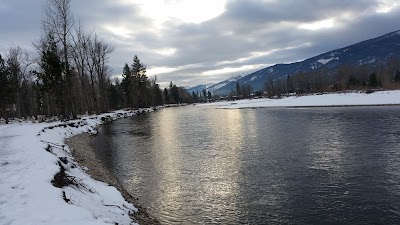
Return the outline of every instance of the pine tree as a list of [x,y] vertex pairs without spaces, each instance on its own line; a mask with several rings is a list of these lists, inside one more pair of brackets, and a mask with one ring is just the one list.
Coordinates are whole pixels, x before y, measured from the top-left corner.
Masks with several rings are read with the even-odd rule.
[[[64,96],[65,82],[63,78],[64,64],[61,60],[56,42],[53,35],[49,34],[46,48],[43,50],[40,65],[42,69],[42,72],[36,74],[38,78],[41,82],[41,90],[45,92],[51,96],[54,96],[55,100],[55,104],[57,109],[56,112],[59,115],[68,116],[65,112]],[[50,104],[48,102],[48,112],[51,112],[50,108]]]
[[9,113],[10,111],[13,103],[15,103],[16,83],[14,79],[10,70],[5,63],[5,62],[1,55],[0,56],[0,108],[0,112],[4,113],[5,119],[7,124],[8,122]]
[[148,82],[146,74],[146,66],[141,63],[137,55],[135,55],[133,61],[132,67],[131,70],[133,78],[133,82],[137,88],[138,104],[139,107],[146,107],[148,102],[147,97],[148,99],[147,92],[147,88]]
[[153,87],[153,94],[154,98],[153,102],[153,106],[162,105],[162,94],[161,90],[159,86],[159,84],[155,84]]
[[176,85],[171,82],[170,85],[170,91],[169,91],[171,96],[174,103],[180,103],[181,99],[180,98],[179,89]]
[[164,96],[164,102],[165,104],[169,104],[170,102],[169,93],[167,89],[168,88],[164,88],[163,94]]
[[212,99],[212,95],[210,91],[208,91],[207,95],[207,99],[210,100]]
[[236,88],[236,94],[239,99],[241,96],[241,89],[239,84],[237,81]]
[[369,83],[370,87],[374,88],[379,86],[379,82],[375,73],[372,73],[369,77]]
[[122,107],[123,99],[122,93],[120,92],[121,88],[121,84],[120,84],[118,79],[116,78],[113,83],[110,81],[108,81],[108,100],[110,104],[110,108],[113,109],[118,109]]
[[124,92],[125,105],[128,106],[133,107],[134,99],[133,101],[134,95],[134,90],[133,78],[131,72],[127,62],[123,68],[122,78],[123,77],[121,85]]
[[394,78],[394,82],[399,83],[400,83],[400,71],[398,70],[397,70]]

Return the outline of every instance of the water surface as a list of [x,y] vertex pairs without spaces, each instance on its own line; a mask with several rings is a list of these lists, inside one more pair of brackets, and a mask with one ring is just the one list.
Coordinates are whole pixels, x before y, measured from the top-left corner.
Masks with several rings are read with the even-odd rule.
[[150,213],[166,224],[371,224],[400,224],[400,107],[367,107],[288,109],[283,108],[265,109],[220,110],[209,107],[188,107],[170,108],[128,119],[123,119],[103,127],[96,140],[97,152],[126,188],[148,208]]

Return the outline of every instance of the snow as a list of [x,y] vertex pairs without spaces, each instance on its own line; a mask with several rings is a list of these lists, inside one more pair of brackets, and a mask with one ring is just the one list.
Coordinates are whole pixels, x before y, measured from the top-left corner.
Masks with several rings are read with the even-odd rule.
[[214,106],[217,108],[233,109],[231,108],[245,108],[268,107],[301,107],[324,106],[353,106],[360,105],[358,106],[375,105],[400,105],[400,90],[395,90],[391,91],[379,91],[369,94],[357,92],[349,93],[335,93],[319,95],[299,96],[301,97],[295,96],[286,97],[279,99],[269,99],[265,98],[259,99],[231,101],[218,102],[205,104],[200,104],[197,106]]
[[212,92],[221,88],[225,86],[231,82],[239,80],[239,79],[243,77],[241,75],[237,75],[237,76],[230,77],[230,78],[226,80],[214,85],[210,87],[209,88],[208,90]]
[[234,76],[230,78],[226,81],[229,81],[227,83],[239,80],[240,79],[244,76],[248,75],[247,74],[243,74],[243,76],[241,75]]
[[318,62],[324,65],[328,63],[333,60],[338,60],[339,58],[338,57],[334,57],[334,58],[323,59],[319,59]]
[[372,63],[376,62],[376,58],[374,57],[369,57],[365,59],[358,60],[358,65],[372,64]]
[[222,82],[212,86],[208,89],[211,91],[214,91],[224,86],[230,82],[229,80],[229,82],[227,81],[223,82]]
[[319,64],[315,63],[311,63],[310,66],[312,70],[313,68],[313,70],[318,68],[321,66]]
[[[64,143],[64,139],[81,133],[88,132],[97,133],[96,127],[102,123],[102,117],[114,119],[136,115],[136,111],[118,111],[91,117],[87,116],[81,119],[65,122],[40,123],[26,122],[14,122],[0,125],[0,225],[7,225],[67,225],[84,224],[90,225],[113,224],[135,224],[129,216],[129,214],[138,210],[133,205],[125,201],[121,194],[116,188],[95,180],[85,173],[85,170],[75,163],[71,155],[70,150]],[[75,180],[77,184],[58,188],[52,185],[53,178],[60,170],[60,164],[64,167],[67,175]],[[64,163],[59,159],[67,159]]]

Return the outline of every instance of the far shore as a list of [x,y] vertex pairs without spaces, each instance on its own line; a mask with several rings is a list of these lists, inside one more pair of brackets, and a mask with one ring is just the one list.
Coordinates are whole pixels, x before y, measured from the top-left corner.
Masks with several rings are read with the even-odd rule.
[[392,90],[390,91],[378,91],[371,93],[356,92],[344,93],[332,93],[298,96],[292,96],[272,99],[268,98],[247,99],[232,101],[222,101],[195,105],[198,106],[213,106],[222,109],[233,109],[256,108],[281,107],[282,108],[299,108],[322,107],[344,107],[367,106],[400,106],[400,90]]
[[[341,108],[360,107],[400,107],[400,104],[373,104],[369,105],[332,105],[310,106],[262,106],[256,107],[258,106],[253,107],[249,107],[235,108],[236,109],[252,109],[271,108],[289,108],[287,109],[294,108],[298,108],[296,109],[305,108]],[[217,109],[225,109],[227,108],[221,107],[217,107]]]

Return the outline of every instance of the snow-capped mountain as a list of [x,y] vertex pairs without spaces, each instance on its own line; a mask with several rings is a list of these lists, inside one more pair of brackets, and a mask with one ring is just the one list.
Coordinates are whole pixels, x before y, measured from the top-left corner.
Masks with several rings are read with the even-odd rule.
[[[260,70],[243,77],[237,81],[240,85],[247,84],[251,85],[254,90],[262,90],[267,79],[271,77],[274,79],[287,76],[288,75],[294,75],[303,72],[309,72],[322,69],[326,70],[327,74],[331,74],[332,72],[336,71],[339,66],[344,65],[351,65],[355,66],[364,65],[371,69],[379,65],[385,64],[389,58],[394,57],[400,58],[400,31],[396,31],[373,39],[368,40],[346,47],[328,52],[302,61],[289,64],[278,64]],[[214,92],[221,94],[228,94],[235,89],[236,82],[231,82],[214,90]]]
[[202,84],[192,87],[186,88],[186,90],[190,93],[192,93],[194,91],[196,93],[201,93],[203,89],[207,89],[212,86],[214,85],[211,83],[207,84]]
[[238,75],[231,77],[228,79],[224,81],[218,83],[209,87],[208,90],[213,93],[217,92],[217,90],[231,83],[232,83],[236,84],[237,80],[241,79],[242,77],[248,75],[246,74],[240,74],[242,75]]
[[223,81],[216,84],[208,83],[210,84],[203,84],[188,88],[187,89],[188,92],[191,93],[194,91],[196,94],[197,92],[201,93],[203,89],[207,89],[205,90],[212,92],[210,93],[217,94],[213,92],[217,91],[216,90],[225,86],[232,82],[235,84],[237,83],[235,82],[248,74],[243,73],[245,74],[240,74],[229,78],[229,79]]

